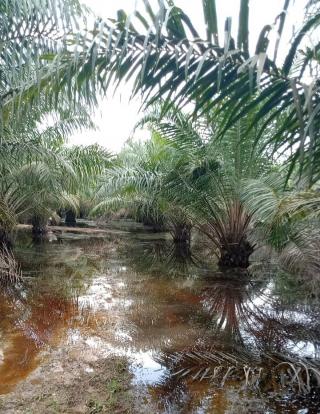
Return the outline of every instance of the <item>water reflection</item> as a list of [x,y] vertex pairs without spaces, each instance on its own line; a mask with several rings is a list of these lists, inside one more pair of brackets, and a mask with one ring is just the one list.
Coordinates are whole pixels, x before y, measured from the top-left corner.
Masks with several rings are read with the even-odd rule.
[[7,393],[19,382],[26,377],[40,364],[45,352],[67,340],[70,328],[74,329],[83,327],[87,328],[94,326],[93,312],[90,305],[79,300],[82,293],[86,291],[88,286],[83,275],[90,277],[99,270],[99,261],[93,260],[88,256],[84,256],[81,248],[55,245],[54,247],[46,243],[37,244],[27,239],[21,241],[22,248],[18,246],[16,256],[23,267],[24,279],[13,286],[2,285],[0,292],[0,327],[1,339],[0,394]]
[[200,254],[199,250],[191,249],[189,244],[183,243],[174,243],[164,240],[151,240],[149,238],[146,240],[142,240],[138,243],[132,243],[128,245],[126,242],[119,245],[119,250],[121,257],[127,261],[132,270],[141,274],[162,276],[181,276],[185,278],[187,276],[194,276],[200,272],[212,266],[216,269],[216,266],[208,262],[207,258]]
[[78,302],[56,295],[54,291],[52,294],[45,292],[32,292],[17,291],[2,291],[0,297],[0,311],[2,316],[0,321],[1,343],[0,386],[0,393],[5,393],[11,390],[13,386],[23,379],[38,366],[41,351],[45,351],[48,346],[57,346],[64,338],[69,325],[73,323],[79,313]]
[[[204,409],[202,403],[213,395],[212,382],[216,382],[216,387],[237,388],[237,383],[242,387],[258,389],[266,395],[278,395],[279,403],[296,408],[305,406],[306,400],[298,404],[296,394],[312,394],[320,383],[319,379],[320,366],[315,360],[317,356],[319,332],[318,313],[316,309],[306,306],[301,309],[299,302],[290,307],[281,301],[281,291],[276,296],[274,282],[268,277],[256,282],[249,273],[235,271],[221,274],[206,267],[204,273],[194,268],[201,260],[186,262],[182,255],[186,275],[199,275],[202,288],[191,282],[187,287],[188,295],[183,288],[187,286],[180,280],[171,283],[170,293],[158,292],[159,284],[151,289],[144,285],[143,290],[155,296],[151,303],[159,304],[164,297],[169,298],[165,311],[148,307],[152,312],[149,318],[145,319],[145,299],[140,307],[135,300],[135,311],[132,315],[140,315],[140,319],[133,318],[133,322],[146,332],[155,320],[156,332],[163,323],[167,326],[180,320],[185,328],[191,322],[199,325],[193,331],[189,325],[184,337],[189,339],[187,345],[180,337],[173,334],[167,343],[164,338],[156,338],[156,343],[162,345],[162,351],[154,358],[167,369],[160,382],[150,389],[151,394],[162,402],[162,409],[171,412],[191,412]],[[158,254],[158,269],[170,263],[170,274],[180,274],[180,260],[175,269],[172,265],[176,262]],[[144,249],[144,258],[139,261],[139,272],[156,272],[157,266],[152,253],[152,267],[146,258]],[[196,305],[190,314],[183,309],[181,316],[174,305],[177,298],[180,304],[186,297],[189,309]],[[225,400],[222,408],[212,404],[206,412],[219,412],[209,410],[223,410],[226,406]],[[199,403],[193,407],[195,393],[201,395]],[[186,402],[190,398],[193,402],[186,411]],[[147,336],[155,338],[154,332],[148,332]],[[200,386],[200,380],[208,380],[205,385]],[[161,321],[156,321],[156,315],[161,315]],[[167,314],[171,308],[170,318],[166,320]],[[270,405],[276,410],[276,402]],[[318,406],[318,401],[314,401],[314,407]],[[304,359],[300,359],[304,350]],[[178,293],[173,289],[178,286]]]
[[[90,238],[79,235],[65,238],[35,247],[22,241],[15,252],[27,277],[22,285],[10,291],[2,289],[0,307],[1,316],[0,327],[1,337],[0,392],[5,393],[35,369],[44,357],[50,358],[51,349],[63,347],[68,343],[82,343],[103,353],[115,352],[131,356],[135,376],[134,384],[142,386],[147,398],[155,403],[159,412],[190,413],[232,412],[233,407],[243,407],[244,412],[277,412],[284,407],[289,412],[306,407],[316,411],[318,402],[312,397],[317,380],[320,330],[318,302],[311,302],[294,284],[278,277],[260,274],[258,278],[245,272],[219,272],[202,251],[182,250],[164,240],[117,234],[102,238]],[[309,391],[308,401],[303,395]]]

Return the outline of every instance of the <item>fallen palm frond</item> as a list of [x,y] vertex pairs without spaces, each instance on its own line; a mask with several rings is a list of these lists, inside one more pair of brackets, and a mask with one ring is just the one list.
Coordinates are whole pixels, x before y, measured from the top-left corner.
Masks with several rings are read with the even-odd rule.
[[315,388],[320,388],[320,361],[312,359],[298,358],[293,356],[276,353],[265,354],[261,355],[254,355],[245,351],[241,351],[234,353],[226,352],[212,349],[210,350],[195,350],[187,352],[178,352],[171,354],[163,354],[160,358],[161,362],[166,364],[169,368],[173,375],[181,379],[190,379],[193,381],[205,381],[212,382],[221,387],[223,387],[230,380],[238,382],[241,386],[258,388],[263,389],[266,384],[273,387],[275,391],[281,392],[289,389],[299,394],[308,394]]
[[15,259],[11,251],[3,244],[0,249],[0,281],[8,283],[14,283],[18,281],[22,277],[22,273],[19,265]]

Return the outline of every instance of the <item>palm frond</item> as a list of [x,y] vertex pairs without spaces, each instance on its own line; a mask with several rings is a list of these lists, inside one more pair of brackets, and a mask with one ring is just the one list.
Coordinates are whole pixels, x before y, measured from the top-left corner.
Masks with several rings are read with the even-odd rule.
[[284,388],[293,389],[299,394],[307,394],[311,392],[313,387],[320,388],[320,367],[318,361],[295,357],[277,353],[260,355],[249,354],[243,350],[237,350],[233,353],[226,351],[221,351],[216,349],[204,350],[200,349],[187,352],[179,352],[167,355],[163,355],[160,361],[169,366],[175,376],[182,380],[188,378],[194,381],[209,381],[217,384],[222,387],[230,381],[234,381],[235,379],[248,388],[253,387],[263,387],[264,383],[272,378],[272,382],[274,387],[274,392],[279,392],[279,387],[282,393]]

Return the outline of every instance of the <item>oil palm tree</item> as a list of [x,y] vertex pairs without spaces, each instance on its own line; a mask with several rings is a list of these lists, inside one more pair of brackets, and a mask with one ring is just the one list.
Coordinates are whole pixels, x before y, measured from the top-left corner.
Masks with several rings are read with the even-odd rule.
[[[25,213],[27,197],[25,192],[21,192],[21,182],[30,178],[26,175],[27,171],[27,167],[38,165],[39,173],[41,169],[39,165],[51,165],[54,169],[59,157],[55,149],[61,146],[65,139],[66,135],[80,128],[81,124],[84,127],[92,127],[92,123],[87,112],[83,109],[79,109],[77,114],[69,111],[68,115],[62,112],[60,114],[52,112],[44,106],[41,108],[36,108],[30,113],[24,115],[24,121],[19,122],[12,113],[7,115],[6,126],[2,128],[0,147],[0,158],[1,178],[0,182],[1,202],[0,212],[1,234],[1,239],[9,243],[9,233],[21,215]],[[44,118],[50,116],[51,125],[44,127],[40,127],[41,122],[45,122]],[[68,167],[64,164],[64,170]]]
[[[54,167],[58,158],[62,160],[55,151],[56,147],[61,145],[66,135],[83,126],[93,126],[86,109],[80,105],[76,107],[71,105],[71,101],[66,93],[54,96],[54,92],[49,96],[44,92],[46,64],[42,54],[55,53],[65,44],[65,35],[78,25],[77,18],[85,16],[77,0],[51,2],[47,1],[23,0],[22,2],[14,0],[9,2],[0,0],[0,31],[1,39],[0,62],[0,105],[1,109],[0,124],[0,134],[1,204],[0,209],[1,239],[8,242],[8,233],[12,228],[20,215],[25,214],[26,202],[26,193],[22,194],[17,182],[19,173],[32,167],[34,173],[41,170],[40,164]],[[44,129],[39,126],[45,122],[46,115],[51,119],[56,118],[53,126]],[[21,174],[18,181],[21,185]]]
[[173,111],[166,117],[158,117],[157,113],[145,119],[154,129],[165,136],[177,153],[175,167],[168,170],[165,183],[167,198],[182,208],[189,219],[196,227],[210,239],[214,246],[214,253],[222,266],[247,267],[249,257],[253,251],[253,245],[248,242],[251,220],[251,215],[242,202],[240,196],[240,189],[246,179],[262,175],[272,167],[272,163],[267,159],[267,151],[263,151],[264,143],[254,148],[254,144],[256,137],[255,132],[247,133],[247,124],[251,119],[240,120],[236,126],[230,129],[224,140],[220,142],[215,138],[219,127],[219,119],[214,123],[210,123],[205,119],[193,121],[182,112]]
[[[270,138],[275,150],[284,152],[292,167],[289,172],[299,165],[299,170],[309,172],[309,186],[319,178],[319,136],[319,91],[316,74],[319,68],[319,40],[314,33],[320,22],[319,1],[305,1],[306,13],[301,18],[300,28],[294,36],[287,54],[281,62],[278,56],[279,44],[285,29],[286,16],[290,6],[290,0],[285,0],[274,21],[262,28],[257,44],[253,47],[249,32],[249,0],[240,0],[239,28],[235,41],[230,18],[226,20],[224,37],[218,31],[219,23],[215,0],[202,0],[207,36],[203,39],[189,17],[171,0],[161,0],[157,10],[146,0],[144,4],[145,10],[138,10],[129,16],[121,9],[117,17],[106,22],[97,20],[93,31],[69,36],[76,46],[77,53],[65,49],[46,57],[49,71],[58,67],[57,75],[48,81],[47,88],[62,90],[67,87],[74,97],[81,91],[88,97],[99,89],[103,91],[116,87],[119,83],[133,80],[133,95],[142,92],[144,99],[149,105],[165,98],[164,112],[174,105],[179,108],[193,102],[195,115],[210,114],[213,118],[222,117],[219,132],[219,137],[255,108],[255,115],[248,126],[248,130],[259,124],[258,139],[264,132],[264,128],[272,123],[277,123],[278,127]],[[276,32],[277,38],[274,49],[270,51],[269,39],[271,32]],[[307,72],[311,67],[313,75],[311,84],[306,82]]]
[[17,121],[12,114],[8,118],[2,131],[0,165],[1,170],[0,191],[1,196],[0,219],[2,241],[8,243],[10,232],[18,221],[24,219],[32,219],[34,234],[41,234],[46,231],[46,221],[59,207],[71,207],[76,211],[78,194],[93,185],[99,175],[104,170],[109,154],[99,146],[83,147],[65,147],[66,139],[69,134],[82,128],[90,128],[94,127],[87,109],[79,106],[75,112],[60,105],[59,112],[50,110],[50,106],[44,104],[41,108],[35,107],[31,114],[24,114],[24,122]]
[[167,173],[175,164],[176,151],[158,134],[153,134],[152,139],[144,144],[136,143],[129,144],[114,162],[114,166],[106,171],[106,175],[97,195],[97,205],[93,212],[113,212],[125,207],[131,211],[137,217],[141,216],[145,223],[157,228],[164,224],[171,234],[174,242],[190,244],[192,226],[186,215],[179,205],[170,201],[166,194],[166,190],[164,186],[164,181]]
[[19,173],[20,181],[18,181],[19,189],[25,199],[26,211],[24,217],[31,216],[31,220],[34,236],[41,236],[47,232],[47,223],[50,216],[54,215],[57,210],[62,209],[73,212],[75,215],[79,210],[79,196],[85,188],[94,188],[98,178],[108,163],[109,153],[105,150],[95,145],[88,147],[80,147],[62,148],[56,151],[57,158],[54,163],[36,162],[29,164],[23,166]]
[[[61,147],[59,151],[60,156],[64,157],[71,167],[75,174],[76,178],[75,187],[71,189],[76,195],[78,202],[78,209],[67,208],[66,213],[65,224],[76,225],[76,213],[80,213],[81,206],[86,205],[94,205],[95,193],[98,187],[98,182],[105,170],[111,166],[111,153],[98,145],[92,145],[86,146]],[[88,209],[88,215],[90,210]],[[68,207],[67,205],[63,207]]]
[[191,227],[194,226],[211,240],[214,247],[213,251],[222,266],[245,267],[249,266],[249,257],[255,248],[248,240],[252,215],[245,207],[240,198],[240,191],[243,180],[259,176],[272,167],[266,152],[261,152],[261,148],[252,149],[256,136],[254,132],[246,133],[247,124],[244,119],[228,131],[228,135],[222,143],[216,140],[218,124],[208,123],[206,119],[200,119],[193,121],[181,111],[170,111],[164,119],[161,114],[161,108],[156,108],[140,121],[139,125],[147,125],[151,129],[152,141],[131,147],[131,164],[126,157],[126,164],[108,171],[105,182],[100,193],[101,201],[97,208],[106,207],[117,209],[126,205],[143,204],[147,210],[156,207],[164,217],[175,241],[189,241]]
[[[90,104],[96,100],[96,94],[127,80],[134,80],[133,93],[143,92],[145,101],[151,104],[165,98],[164,110],[174,105],[180,108],[191,101],[195,106],[195,114],[208,114],[223,117],[218,135],[223,136],[226,131],[255,107],[256,113],[248,127],[253,128],[261,119],[259,134],[263,134],[265,126],[276,122],[278,127],[270,138],[275,150],[282,151],[292,164],[289,173],[299,164],[300,173],[307,172],[311,186],[319,177],[318,161],[319,155],[319,93],[316,75],[311,76],[315,82],[306,83],[307,71],[310,67],[315,75],[319,67],[319,41],[313,33],[320,23],[319,2],[306,0],[306,13],[283,61],[279,63],[278,54],[279,43],[284,31],[286,15],[290,7],[290,0],[284,0],[283,8],[275,18],[275,22],[262,28],[256,47],[252,47],[249,35],[249,0],[240,0],[239,29],[235,41],[232,36],[231,19],[226,20],[224,40],[220,34],[215,0],[202,1],[207,35],[203,40],[189,17],[170,0],[160,0],[158,10],[153,9],[148,0],[144,1],[145,11],[138,10],[130,17],[123,11],[118,11],[118,17],[105,22],[97,19],[92,30],[87,30],[79,23],[83,16],[81,9],[76,1],[39,3],[32,0],[24,1],[25,6],[19,9],[17,1],[1,3],[2,35],[6,46],[2,50],[2,73],[1,98],[3,117],[14,107],[22,107],[39,100],[39,90],[43,91],[48,102],[55,103],[61,94],[67,93],[72,103],[83,99]],[[278,37],[272,54],[269,50],[269,34],[275,30]],[[54,19],[46,17],[49,9]]]

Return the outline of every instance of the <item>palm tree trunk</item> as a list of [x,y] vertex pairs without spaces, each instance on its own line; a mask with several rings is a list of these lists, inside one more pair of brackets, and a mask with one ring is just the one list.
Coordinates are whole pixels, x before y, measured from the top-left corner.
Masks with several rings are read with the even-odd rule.
[[36,216],[33,216],[31,221],[32,227],[32,233],[34,238],[40,238],[46,235],[48,231],[47,224],[47,219],[39,216],[38,215],[34,215]]
[[171,233],[173,237],[173,242],[178,243],[186,244],[190,245],[191,241],[191,230],[192,226],[190,224],[184,223],[175,223],[173,226]]
[[11,236],[9,232],[5,229],[4,228],[0,228],[0,249],[2,245],[3,246],[10,249],[13,245]]
[[76,226],[77,223],[76,218],[76,213],[72,210],[67,210],[66,212],[65,223],[66,225],[71,226]]
[[245,239],[243,239],[237,243],[230,243],[226,246],[222,246],[220,250],[219,266],[224,267],[243,268],[247,268],[249,265],[249,259],[254,250],[253,246]]
[[156,233],[165,231],[165,227],[163,222],[161,218],[157,219],[153,218],[150,214],[149,216],[144,216],[139,220],[146,226],[152,227],[153,232],[155,232]]
[[190,243],[184,242],[174,242],[173,245],[173,252],[172,257],[174,258],[175,262],[182,262],[186,263],[191,260],[192,256],[190,245]]

